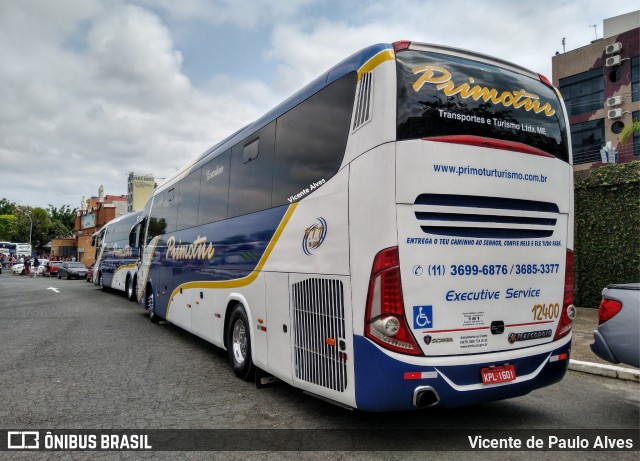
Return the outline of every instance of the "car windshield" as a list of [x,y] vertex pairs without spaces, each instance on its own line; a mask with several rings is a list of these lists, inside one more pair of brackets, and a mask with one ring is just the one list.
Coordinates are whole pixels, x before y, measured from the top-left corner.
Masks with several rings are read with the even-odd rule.
[[74,268],[86,268],[86,266],[82,263],[71,263],[70,262],[69,267]]

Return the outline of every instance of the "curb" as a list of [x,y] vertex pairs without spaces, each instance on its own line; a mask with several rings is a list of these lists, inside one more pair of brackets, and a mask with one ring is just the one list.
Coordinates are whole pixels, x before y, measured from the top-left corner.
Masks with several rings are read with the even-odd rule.
[[608,377],[631,381],[640,382],[640,370],[625,368],[613,365],[601,364],[570,359],[569,368],[571,370]]

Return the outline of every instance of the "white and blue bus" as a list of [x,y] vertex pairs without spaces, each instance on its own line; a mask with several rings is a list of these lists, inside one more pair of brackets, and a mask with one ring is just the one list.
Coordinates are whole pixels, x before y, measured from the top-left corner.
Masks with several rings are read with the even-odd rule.
[[139,257],[139,248],[129,246],[129,237],[131,230],[141,218],[142,211],[127,214],[110,221],[99,231],[92,236],[92,244],[96,249],[94,268],[93,283],[99,285],[102,290],[113,289],[126,292],[128,298],[133,301],[137,299],[135,290],[137,284],[136,280]]
[[144,210],[143,221],[133,229],[131,242],[143,249],[138,275],[138,299],[154,321],[163,318],[228,351],[233,370],[241,379],[251,379],[256,369],[328,401],[368,411],[403,410],[435,406],[452,407],[520,396],[561,380],[568,366],[573,315],[572,296],[573,199],[572,166],[567,117],[559,94],[544,77],[508,62],[464,50],[407,42],[370,46],[342,62],[258,120],[211,148],[156,190]]

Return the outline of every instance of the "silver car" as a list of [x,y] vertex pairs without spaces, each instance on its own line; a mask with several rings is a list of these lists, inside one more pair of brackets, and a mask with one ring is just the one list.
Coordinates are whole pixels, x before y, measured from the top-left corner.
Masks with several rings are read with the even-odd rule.
[[594,332],[595,341],[591,346],[592,351],[601,358],[612,363],[621,363],[640,368],[640,282],[632,284],[619,284],[607,286],[602,293],[602,299],[599,309],[599,325]]

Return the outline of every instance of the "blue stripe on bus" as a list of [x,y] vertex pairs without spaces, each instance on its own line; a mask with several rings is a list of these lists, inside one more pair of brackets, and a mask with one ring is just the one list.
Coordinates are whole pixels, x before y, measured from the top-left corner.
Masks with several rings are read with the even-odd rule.
[[[165,317],[171,293],[180,285],[204,282],[218,282],[242,279],[254,271],[276,233],[278,227],[290,206],[287,205],[266,210],[164,235],[158,243],[153,254],[149,280],[153,284],[156,293],[161,293],[156,298],[156,311],[160,316]],[[212,242],[215,249],[215,256],[211,259],[194,259],[174,260],[169,257],[167,249],[167,239],[174,236],[177,244],[188,245],[198,238],[207,237],[207,243]]]

